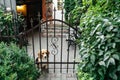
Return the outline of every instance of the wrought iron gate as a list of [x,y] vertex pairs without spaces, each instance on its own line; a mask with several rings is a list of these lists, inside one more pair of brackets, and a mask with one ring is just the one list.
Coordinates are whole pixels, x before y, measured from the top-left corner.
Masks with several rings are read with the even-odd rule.
[[[41,21],[40,18],[40,14],[38,14],[38,25],[34,26],[33,25],[33,21],[31,18],[31,29],[29,30],[25,30],[26,26],[24,24],[24,32],[23,32],[20,34],[13,36],[7,36],[8,37],[7,40],[9,40],[11,38],[19,38],[20,44],[21,46],[24,45],[24,41],[26,43],[28,43],[28,45],[26,45],[26,49],[29,55],[34,58],[34,62],[38,56],[37,57],[38,52],[42,50],[42,49],[46,49],[50,52],[49,57],[46,62],[43,62],[41,59],[40,65],[44,64],[48,64],[48,72],[52,72],[53,73],[58,72],[62,73],[67,72],[67,73],[71,72],[75,72],[76,63],[77,64],[80,62],[77,60],[79,57],[79,51],[77,45],[76,40],[79,36],[78,35],[79,31],[77,26],[73,25],[68,22],[64,21],[64,14],[62,9],[61,16],[61,20],[57,19],[56,18],[56,11],[54,8],[54,16],[53,14],[54,19],[49,19],[48,17],[45,21]],[[0,42],[1,40],[2,42],[3,38],[6,38],[6,36],[3,36],[1,34],[3,32],[0,32]],[[51,22],[54,24],[49,24]],[[59,16],[58,14],[57,16]],[[15,29],[16,31],[16,28]]]
[[[77,63],[78,65],[78,60],[77,60],[79,57],[78,51],[79,51],[77,46],[76,39],[76,38],[80,37],[76,34],[78,34],[78,30],[77,26],[70,25],[68,21],[68,23],[63,20],[63,9],[62,11],[61,18],[62,16],[61,20],[57,19],[56,18],[55,9],[54,12],[54,19],[48,19],[44,21],[41,21],[40,18],[40,14],[38,14],[39,24],[35,26],[33,26],[33,21],[31,18],[31,29],[27,31],[24,32],[24,40],[27,40],[28,42],[28,46],[26,47],[28,54],[32,56],[34,59],[35,61],[38,56],[38,52],[44,49],[48,50],[50,52],[49,57],[50,58],[47,58],[46,62],[41,60],[39,63],[42,67],[42,64],[49,64],[47,65],[48,69],[48,72],[53,73],[58,72],[63,73],[67,72],[67,73],[71,72],[75,72],[75,68]],[[51,21],[54,24],[50,24]],[[42,54],[41,52],[40,54]]]

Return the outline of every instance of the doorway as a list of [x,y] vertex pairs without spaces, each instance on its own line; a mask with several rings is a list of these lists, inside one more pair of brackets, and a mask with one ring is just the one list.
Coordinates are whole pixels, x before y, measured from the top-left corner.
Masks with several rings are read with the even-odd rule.
[[30,21],[32,18],[33,22],[33,26],[37,25],[39,22],[38,17],[38,13],[40,13],[41,17],[39,18],[42,18],[42,0],[36,1],[37,0],[29,2],[29,4],[27,4],[27,25],[29,29],[30,27]]
[[27,9],[22,9],[18,11],[17,9],[17,12],[21,13],[25,13],[25,15],[23,14],[24,15],[27,26],[27,29],[30,29],[31,27],[30,22],[32,18],[33,22],[33,26],[37,25],[39,23],[38,18],[38,12],[39,12],[41,16],[40,15],[40,19],[42,19],[42,0],[23,0],[25,1],[17,2],[16,1],[17,6],[21,6],[26,5],[25,7],[22,7]]

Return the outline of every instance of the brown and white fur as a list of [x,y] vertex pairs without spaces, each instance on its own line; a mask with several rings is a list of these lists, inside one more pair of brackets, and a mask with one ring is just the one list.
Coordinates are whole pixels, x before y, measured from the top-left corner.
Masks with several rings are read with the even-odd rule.
[[38,57],[37,55],[36,61],[37,67],[43,69],[47,69],[48,67],[48,63],[44,64],[41,64],[41,62],[50,62],[48,61],[49,59],[48,60],[50,52],[48,50],[44,49],[42,49],[42,50],[38,52]]

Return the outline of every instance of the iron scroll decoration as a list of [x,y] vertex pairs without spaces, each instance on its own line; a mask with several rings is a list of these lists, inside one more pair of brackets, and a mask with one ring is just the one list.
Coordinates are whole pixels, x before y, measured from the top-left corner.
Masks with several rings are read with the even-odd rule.
[[57,43],[58,41],[58,37],[55,37],[51,38],[51,45],[53,49],[53,50],[50,52],[54,55],[58,54],[58,47]]

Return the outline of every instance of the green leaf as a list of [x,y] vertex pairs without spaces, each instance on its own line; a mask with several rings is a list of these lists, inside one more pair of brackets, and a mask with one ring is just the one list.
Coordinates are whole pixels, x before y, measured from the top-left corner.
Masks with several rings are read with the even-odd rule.
[[12,75],[11,73],[9,80],[17,80],[17,73],[13,73]]
[[117,71],[120,71],[120,64],[117,68]]
[[105,62],[104,61],[100,61],[99,64],[99,65],[106,66]]
[[112,57],[117,60],[119,60],[120,59],[118,54],[113,54]]
[[[109,33],[113,28],[112,24],[111,26],[108,27],[107,30]],[[110,23],[110,22],[109,21],[109,23]]]
[[84,54],[82,58],[88,58],[89,56],[89,54],[85,53],[87,54]]
[[105,56],[107,57],[104,57],[104,61],[108,60],[109,58],[109,56]]
[[91,55],[90,58],[92,64],[94,65],[95,61],[95,55]]
[[114,49],[116,47],[116,43],[113,43],[112,46]]
[[110,58],[108,62],[114,65],[115,65],[115,59],[114,58]]
[[94,35],[97,30],[101,25],[102,24],[98,24],[95,28],[90,34],[92,37]]
[[99,54],[97,55],[102,56],[104,52],[105,51],[100,50],[99,49]]
[[103,78],[104,80],[104,72],[103,74],[102,69],[99,69],[98,72],[102,79]]
[[116,72],[111,72],[110,74],[109,72],[109,76],[114,80],[117,80],[118,77],[117,76],[115,73]]

